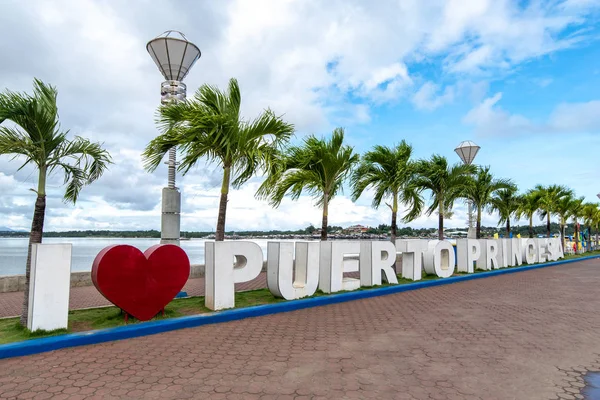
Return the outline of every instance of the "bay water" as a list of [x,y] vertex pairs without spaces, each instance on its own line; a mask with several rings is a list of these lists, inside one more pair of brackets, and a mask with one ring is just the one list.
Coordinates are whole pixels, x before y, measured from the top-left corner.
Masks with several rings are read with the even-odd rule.
[[[44,238],[42,242],[46,244],[59,243],[72,243],[72,272],[91,271],[93,261],[98,253],[105,247],[120,244],[127,244],[144,251],[155,244],[159,244],[160,240],[151,238]],[[0,276],[7,276],[24,274],[27,255],[28,238],[0,238]],[[204,247],[206,240],[202,239],[181,240],[180,245],[186,252],[192,264],[204,264]],[[261,247],[266,258],[267,242],[274,240],[264,239],[251,239]]]

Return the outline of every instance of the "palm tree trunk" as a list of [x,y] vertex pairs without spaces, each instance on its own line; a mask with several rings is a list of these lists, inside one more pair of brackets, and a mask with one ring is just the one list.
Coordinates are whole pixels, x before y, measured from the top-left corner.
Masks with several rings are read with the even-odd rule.
[[551,236],[551,226],[550,217],[550,213],[548,210],[547,217],[547,238],[550,238]]
[[226,213],[230,180],[230,166],[226,165],[225,164],[224,169],[220,199],[218,217],[215,238],[216,241],[222,241],[224,240]]
[[586,242],[586,250],[587,252],[591,251],[592,241],[592,229],[591,225],[588,225],[588,239]]
[[391,230],[391,243],[395,243],[397,235],[397,210],[398,206],[397,195],[398,194],[394,193],[392,208]]
[[579,250],[579,227],[577,222],[575,219],[574,223],[574,227],[575,243],[575,254],[578,254]]
[[31,255],[32,245],[42,243],[43,228],[45,216],[46,200],[45,190],[46,176],[46,167],[40,167],[38,185],[38,195],[36,200],[29,239],[28,254],[26,262],[25,281],[25,287],[22,311],[20,319],[20,323],[23,327],[27,327],[28,320],[30,285],[31,259]]
[[440,200],[439,210],[438,215],[439,213],[438,220],[438,239],[440,240],[444,240],[444,223],[443,206],[441,201]]
[[510,230],[511,232],[510,224],[510,217],[507,217],[506,228],[506,238],[509,238],[510,236]]
[[533,238],[534,237],[533,230],[533,213],[529,218],[529,238]]
[[481,208],[479,205],[477,208],[477,212],[476,231],[476,237],[477,239],[481,238]]
[[323,211],[322,220],[321,237],[321,241],[327,241],[327,237],[328,217],[328,194],[324,193]]
[[561,242],[564,250],[566,245],[565,230],[565,226],[561,221],[560,228]]

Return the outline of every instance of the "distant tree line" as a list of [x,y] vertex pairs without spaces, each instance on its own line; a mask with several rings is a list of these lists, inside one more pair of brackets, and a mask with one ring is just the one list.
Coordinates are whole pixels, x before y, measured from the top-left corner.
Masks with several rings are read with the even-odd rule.
[[[152,230],[116,231],[102,230],[85,230],[79,231],[44,232],[44,237],[50,238],[55,237],[65,237],[82,238],[89,237],[112,238],[161,238],[160,230]],[[311,225],[303,229],[291,230],[247,231],[228,231],[224,233],[228,236],[234,236],[244,237],[248,236],[305,235],[312,235],[321,230]],[[437,232],[437,228],[413,228],[408,226],[398,228],[397,235],[414,237],[429,236]],[[368,227],[366,234],[390,235],[391,231],[391,225],[381,224],[376,227]],[[203,238],[214,234],[214,231],[182,231],[182,237],[193,238]],[[491,236],[495,233],[504,234],[504,228],[481,226],[482,236]],[[17,238],[29,236],[29,232],[21,231],[0,231],[0,237],[10,237]],[[511,231],[514,235],[521,234],[524,238],[529,236],[529,226],[514,226]],[[533,226],[533,235],[547,235],[547,225]],[[347,230],[340,226],[328,226],[328,233],[343,232]],[[572,236],[575,230],[573,224],[567,224],[565,232],[567,236]],[[552,232],[558,234],[561,228],[559,224],[552,222],[550,227]],[[467,231],[467,228],[457,228],[456,231]]]

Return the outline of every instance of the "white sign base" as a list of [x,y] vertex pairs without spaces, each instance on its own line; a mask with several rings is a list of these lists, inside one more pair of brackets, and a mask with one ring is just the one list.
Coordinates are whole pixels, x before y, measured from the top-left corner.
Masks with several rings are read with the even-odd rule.
[[28,329],[32,331],[41,330],[67,329],[68,325],[69,298],[70,288],[72,244],[32,244],[28,321]]

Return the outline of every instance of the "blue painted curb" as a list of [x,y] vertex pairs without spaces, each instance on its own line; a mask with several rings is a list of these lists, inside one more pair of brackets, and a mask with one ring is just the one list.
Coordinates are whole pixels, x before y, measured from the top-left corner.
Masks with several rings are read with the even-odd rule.
[[183,317],[142,323],[99,330],[53,336],[0,345],[0,359],[13,357],[30,355],[65,348],[107,342],[156,334],[179,329],[196,327],[204,325],[233,321],[247,318],[297,310],[398,293],[425,288],[484,278],[499,275],[519,272],[600,258],[600,255],[592,256],[521,267],[503,269],[428,281],[419,281],[414,283],[397,285],[310,298],[222,311],[208,314]]

